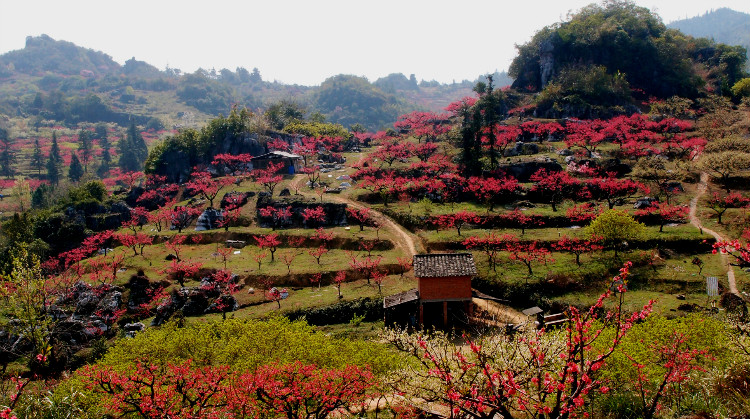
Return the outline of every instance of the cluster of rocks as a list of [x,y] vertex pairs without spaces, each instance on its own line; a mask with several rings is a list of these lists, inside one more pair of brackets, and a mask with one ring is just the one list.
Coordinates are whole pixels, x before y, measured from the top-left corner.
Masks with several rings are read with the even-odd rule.
[[219,228],[221,223],[224,219],[224,214],[223,210],[219,210],[212,208],[208,208],[201,213],[196,222],[195,231],[202,231],[215,229]]
[[527,143],[522,141],[518,141],[513,148],[509,148],[504,151],[504,157],[510,157],[522,155],[531,155],[539,153],[539,148],[538,144],[534,143]]
[[658,205],[659,204],[659,200],[658,198],[650,197],[642,197],[637,199],[633,206],[634,209],[643,209]]
[[[156,308],[156,315],[151,324],[152,325],[161,325],[177,313],[183,316],[196,316],[211,313],[224,313],[234,311],[239,308],[237,301],[233,296],[223,293],[220,285],[212,281],[211,277],[204,277],[201,281],[201,285],[197,287],[183,287],[178,290],[174,290],[166,301]],[[239,283],[239,276],[234,273],[230,279],[235,284]]]

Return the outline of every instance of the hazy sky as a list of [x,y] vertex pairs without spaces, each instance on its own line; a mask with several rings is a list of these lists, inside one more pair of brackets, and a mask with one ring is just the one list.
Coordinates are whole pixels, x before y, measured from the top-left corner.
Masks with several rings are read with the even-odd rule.
[[[371,81],[391,73],[415,74],[417,78],[445,82],[475,79],[479,74],[506,69],[515,55],[514,45],[527,42],[536,31],[546,25],[563,20],[568,13],[593,2],[589,0],[529,0],[513,1],[491,0],[432,1],[414,0],[249,0],[239,1],[217,0],[124,0],[0,0],[0,53],[23,48],[26,36],[43,34],[107,53],[120,63],[132,57],[163,69],[167,66],[191,73],[198,68],[232,69],[258,67],[264,79],[307,85],[320,84],[325,78],[341,73],[367,76]],[[666,23],[722,7],[750,13],[750,0],[636,0],[637,4],[655,10]]]

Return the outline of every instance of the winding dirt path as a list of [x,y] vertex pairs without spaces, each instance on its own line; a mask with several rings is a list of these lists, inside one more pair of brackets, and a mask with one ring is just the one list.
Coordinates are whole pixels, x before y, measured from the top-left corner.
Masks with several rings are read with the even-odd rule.
[[[325,194],[322,202],[327,202],[343,203],[358,209],[369,208],[371,217],[382,225],[382,231],[387,232],[389,238],[393,241],[396,248],[401,250],[406,255],[412,257],[420,251],[425,250],[417,245],[417,240],[412,233],[408,231],[389,217],[380,212],[348,198],[332,194]],[[304,196],[311,197],[316,196],[312,193],[305,190],[307,179],[305,175],[301,174],[295,176],[290,186],[296,191]]]
[[[700,198],[706,193],[707,189],[708,174],[702,171],[696,194],[690,202],[689,218],[692,225],[713,236],[718,241],[724,241],[724,238],[718,233],[710,229],[703,226],[697,216],[697,204]],[[730,292],[734,294],[739,295],[736,283],[735,275],[733,267],[730,265],[728,255],[719,253],[727,270],[727,278]]]

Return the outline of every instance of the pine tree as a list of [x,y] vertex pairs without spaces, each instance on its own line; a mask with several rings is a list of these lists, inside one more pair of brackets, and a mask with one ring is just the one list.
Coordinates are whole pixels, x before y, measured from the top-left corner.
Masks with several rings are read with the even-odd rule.
[[56,131],[53,131],[52,136],[52,144],[50,150],[50,155],[58,164],[63,161],[62,160],[59,147],[57,140]]
[[47,178],[51,184],[56,185],[59,183],[61,172],[62,159],[57,139],[56,131],[52,131],[52,143],[46,165],[47,173]]
[[60,173],[60,169],[58,165],[58,160],[54,158],[54,156],[51,151],[46,164],[47,174],[47,180],[53,185],[57,185],[59,182]]
[[481,143],[479,122],[476,116],[473,108],[467,108],[462,109],[462,114],[461,135],[462,139],[461,152],[459,156],[462,174],[467,177],[476,176],[481,173],[481,165],[480,161],[481,151]]
[[30,164],[32,169],[36,169],[38,175],[41,174],[41,170],[45,167],[44,160],[38,137],[35,141],[34,149]]
[[131,125],[128,131],[128,137],[130,144],[133,148],[135,157],[138,164],[138,169],[140,169],[148,156],[148,148],[146,143],[143,137],[139,131],[137,131],[135,123],[131,121]]
[[101,162],[97,170],[97,175],[101,178],[107,177],[109,172],[111,168],[112,160],[110,151],[111,145],[107,136],[105,129],[104,135],[100,136],[100,140],[99,144],[102,149],[101,158]]
[[88,172],[88,164],[90,160],[91,154],[91,147],[93,138],[93,134],[87,130],[80,130],[78,135],[79,139],[79,150],[81,154],[81,158],[83,165],[84,172]]
[[137,130],[134,122],[132,122],[126,136],[120,139],[118,146],[120,154],[119,167],[124,171],[137,171],[141,170],[145,161],[148,156],[148,148],[141,134]]
[[46,184],[42,184],[32,193],[31,202],[31,207],[39,209],[46,208],[49,206],[50,200],[51,191],[51,187]]
[[3,128],[0,128],[0,142],[3,148],[0,154],[0,173],[8,178],[14,175],[14,165],[16,161],[16,157],[15,153],[12,149],[12,141],[7,130]]
[[492,75],[487,75],[488,82],[481,90],[478,85],[477,92],[481,95],[476,105],[477,110],[481,119],[482,130],[484,139],[483,143],[487,144],[487,151],[490,163],[490,170],[494,171],[497,167],[499,156],[497,148],[497,141],[495,129],[501,118],[501,108],[502,102],[500,96],[501,92],[494,92]]
[[128,137],[122,136],[118,142],[118,150],[119,156],[118,165],[123,172],[134,171],[138,171],[137,163],[134,152],[128,141]]
[[84,173],[84,169],[76,153],[71,151],[71,161],[68,174],[68,178],[74,182],[78,182],[82,177]]

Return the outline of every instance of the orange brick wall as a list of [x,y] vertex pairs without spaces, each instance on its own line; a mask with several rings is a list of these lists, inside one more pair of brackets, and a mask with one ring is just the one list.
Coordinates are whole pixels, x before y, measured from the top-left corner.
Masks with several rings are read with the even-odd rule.
[[471,277],[465,276],[463,277],[423,277],[418,279],[418,288],[420,299],[425,300],[469,299],[471,299]]

